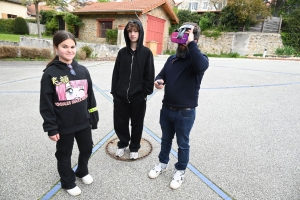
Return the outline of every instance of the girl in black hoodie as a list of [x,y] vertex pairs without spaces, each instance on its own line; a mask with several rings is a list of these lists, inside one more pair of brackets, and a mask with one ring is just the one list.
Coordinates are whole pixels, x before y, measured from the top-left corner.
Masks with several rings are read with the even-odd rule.
[[[97,129],[97,124],[99,120],[95,97],[93,91],[91,78],[87,68],[77,63],[74,59],[76,52],[76,41],[73,35],[66,31],[57,31],[53,37],[53,45],[56,55],[54,59],[48,64],[41,79],[40,102],[40,113],[44,120],[43,127],[44,131],[47,132],[50,139],[56,142],[56,154],[58,171],[61,178],[61,185],[70,195],[75,196],[81,193],[80,188],[75,184],[76,176],[82,179],[83,183],[90,184],[94,181],[88,171],[88,161],[92,152],[93,145],[91,129]],[[79,150],[78,166],[75,172],[71,169],[71,157],[75,137]]]

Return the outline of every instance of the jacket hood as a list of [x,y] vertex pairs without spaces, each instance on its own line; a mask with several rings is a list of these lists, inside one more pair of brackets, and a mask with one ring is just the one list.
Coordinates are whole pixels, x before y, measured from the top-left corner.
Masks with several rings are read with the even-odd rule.
[[127,49],[130,50],[131,50],[130,45],[131,42],[128,35],[127,29],[128,25],[130,22],[134,22],[134,23],[138,24],[139,28],[140,28],[139,33],[139,37],[137,47],[137,51],[139,51],[143,45],[144,36],[144,32],[142,24],[139,20],[137,20],[133,19],[135,20],[130,20],[125,27],[124,32],[124,36],[126,44]]
[[[51,66],[54,65],[58,68],[62,69],[68,66],[67,65],[67,64],[58,60],[54,60],[50,63],[52,64],[47,65],[49,66],[47,67],[42,71],[45,72],[48,68],[49,67]],[[78,64],[74,59],[71,64],[73,68],[74,67],[78,65]]]

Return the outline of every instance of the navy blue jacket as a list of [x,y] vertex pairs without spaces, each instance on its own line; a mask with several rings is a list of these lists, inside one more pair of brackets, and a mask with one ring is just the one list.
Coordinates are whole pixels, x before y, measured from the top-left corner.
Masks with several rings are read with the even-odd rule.
[[156,76],[155,80],[162,79],[164,80],[165,88],[165,92],[163,101],[163,104],[168,106],[182,108],[193,108],[198,106],[199,91],[201,83],[204,73],[207,69],[209,65],[209,61],[206,55],[201,53],[197,46],[196,42],[192,41],[193,42],[188,43],[188,47],[189,51],[184,58],[179,58],[174,55],[170,56],[167,60],[163,68],[160,73]]

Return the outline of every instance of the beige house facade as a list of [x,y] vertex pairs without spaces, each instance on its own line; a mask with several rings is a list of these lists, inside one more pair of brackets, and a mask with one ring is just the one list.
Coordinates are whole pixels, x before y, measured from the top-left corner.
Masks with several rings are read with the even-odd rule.
[[0,18],[5,19],[14,18],[19,17],[26,18],[28,17],[27,12],[27,8],[25,4],[22,4],[22,2],[17,0],[9,0],[5,1],[0,1]]

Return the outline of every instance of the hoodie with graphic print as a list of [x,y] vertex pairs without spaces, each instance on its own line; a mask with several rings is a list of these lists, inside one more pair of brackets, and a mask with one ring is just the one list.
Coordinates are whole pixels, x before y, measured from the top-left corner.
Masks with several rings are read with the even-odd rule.
[[43,127],[44,131],[48,132],[48,136],[52,136],[58,133],[62,135],[76,132],[84,129],[89,126],[93,129],[97,129],[97,126],[99,119],[94,93],[92,87],[92,81],[87,68],[79,64],[74,60],[71,65],[76,74],[77,75],[72,75],[66,63],[64,63],[58,60],[54,60],[50,66],[45,69],[41,80],[40,99],[40,113],[44,120]]
[[144,35],[144,31],[141,22],[137,20],[133,20],[131,21],[139,25],[139,37],[137,47],[135,51],[132,50],[130,46],[131,42],[127,30],[128,23],[124,30],[124,35],[126,43],[126,47],[119,50],[116,60],[113,72],[111,89],[111,93],[115,99],[130,103],[142,97],[146,98],[146,96],[153,93],[154,85],[154,79],[155,73],[154,68],[153,55],[150,49],[143,45]]

